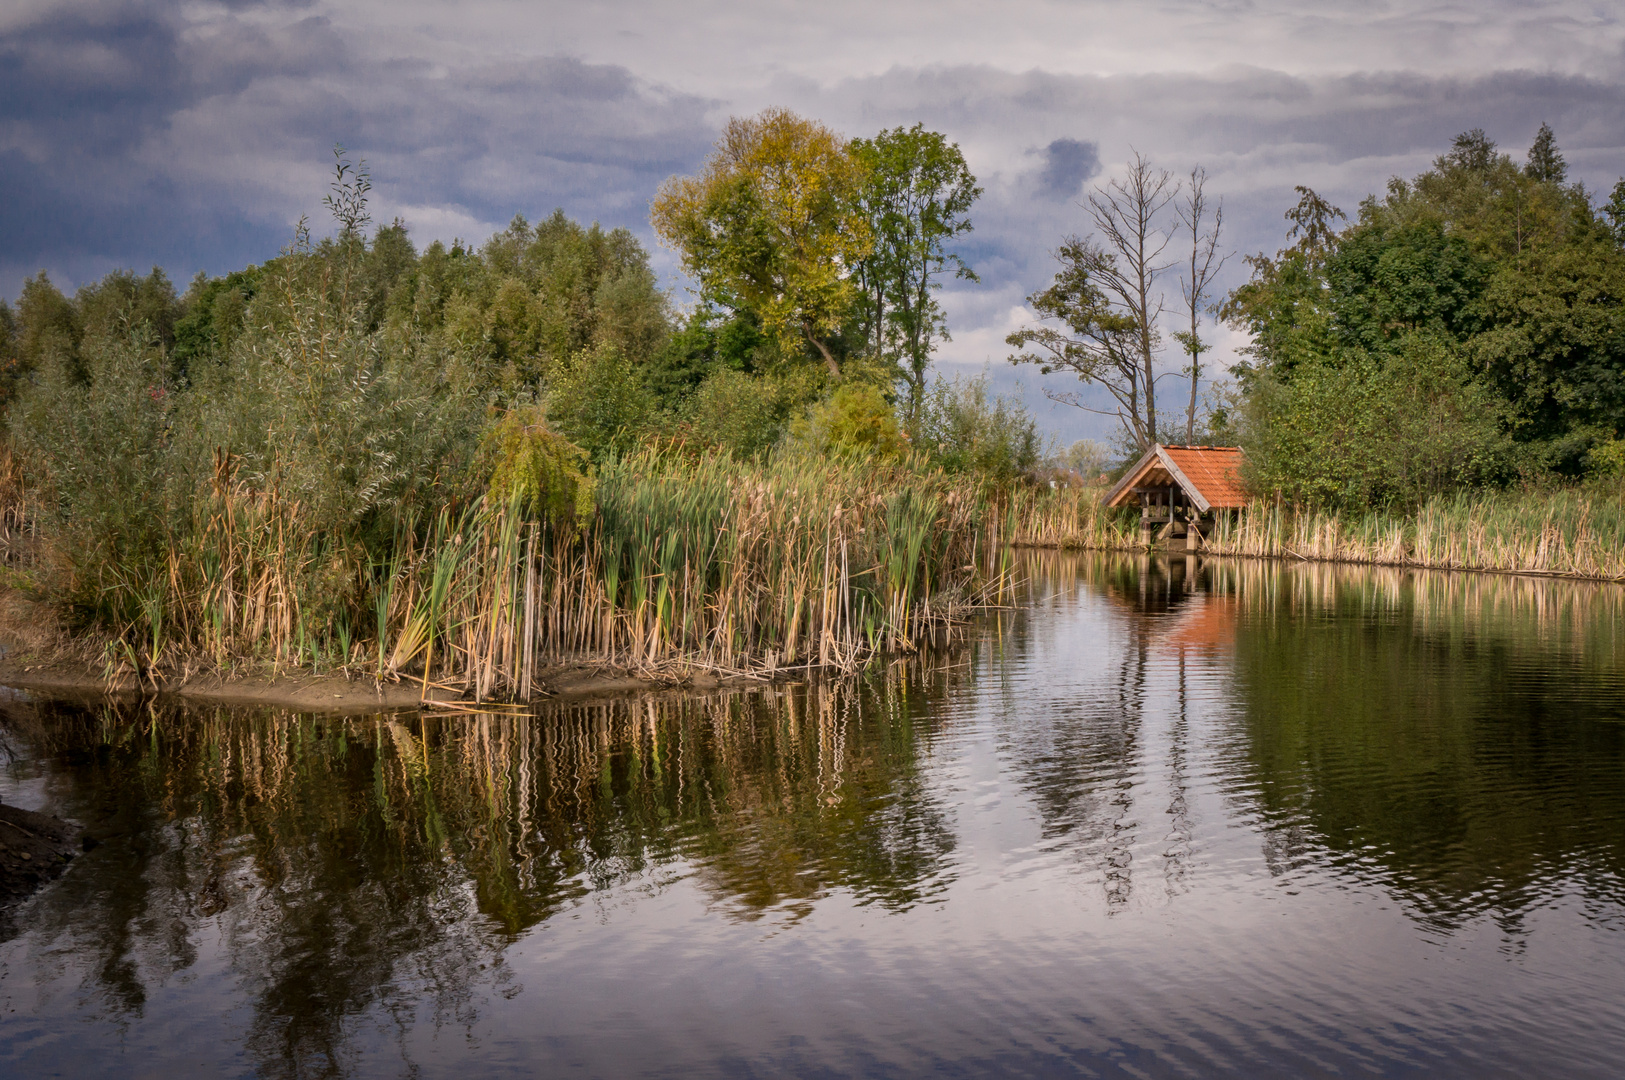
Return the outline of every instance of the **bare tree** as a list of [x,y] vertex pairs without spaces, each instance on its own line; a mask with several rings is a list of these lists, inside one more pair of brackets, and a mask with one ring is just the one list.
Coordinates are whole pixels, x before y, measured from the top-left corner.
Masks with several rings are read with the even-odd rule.
[[1229,256],[1217,254],[1222,224],[1222,200],[1211,207],[1211,224],[1209,224],[1209,204],[1205,195],[1206,171],[1197,165],[1191,172],[1185,199],[1178,209],[1181,230],[1189,233],[1191,242],[1188,276],[1181,276],[1181,290],[1189,317],[1189,329],[1174,333],[1191,360],[1186,370],[1190,378],[1190,394],[1186,412],[1186,443],[1194,441],[1199,382],[1202,372],[1201,355],[1212,347],[1199,336],[1200,318],[1210,296],[1213,282]]
[[1043,390],[1049,398],[1089,411],[1116,415],[1133,441],[1143,449],[1155,441],[1145,419],[1143,378],[1138,349],[1138,325],[1127,315],[1115,309],[1097,283],[1113,257],[1096,243],[1069,236],[1055,255],[1061,266],[1051,287],[1026,298],[1043,322],[1061,324],[1026,327],[1006,337],[1007,343],[1024,351],[1009,357],[1014,363],[1036,363],[1044,374],[1070,370],[1083,382],[1101,385],[1115,400],[1115,409],[1094,409],[1075,391]]
[[1172,237],[1159,226],[1159,216],[1180,191],[1180,183],[1136,152],[1125,176],[1093,191],[1084,205],[1099,240],[1068,237],[1055,255],[1061,265],[1052,287],[1027,298],[1042,320],[1065,326],[1030,326],[1008,336],[1007,343],[1025,352],[1010,356],[1010,361],[1038,363],[1045,374],[1064,369],[1105,388],[1117,402],[1114,410],[1090,409],[1076,392],[1044,391],[1053,399],[1098,412],[1114,412],[1135,444],[1143,450],[1158,440],[1155,359],[1162,342],[1158,325],[1165,304],[1156,280],[1173,265],[1159,262]]

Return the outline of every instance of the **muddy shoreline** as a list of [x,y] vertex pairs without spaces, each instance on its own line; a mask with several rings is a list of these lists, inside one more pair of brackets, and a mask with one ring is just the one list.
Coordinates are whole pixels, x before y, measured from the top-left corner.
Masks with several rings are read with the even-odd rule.
[[0,942],[12,936],[12,914],[17,907],[62,874],[76,855],[95,846],[95,841],[75,826],[58,818],[0,803]]
[[[194,675],[182,681],[160,680],[156,687],[127,680],[110,686],[100,670],[72,660],[43,660],[12,656],[0,657],[0,686],[51,696],[79,700],[108,698],[171,698],[194,702],[281,707],[305,711],[349,713],[429,707],[478,707],[471,699],[430,683],[426,696],[422,684],[414,679],[380,683],[369,677],[339,674],[221,675],[214,673]],[[675,679],[652,678],[610,668],[584,664],[543,669],[537,679],[543,690],[532,703],[668,690],[710,690],[731,686],[762,685],[763,679],[730,679],[701,674]]]

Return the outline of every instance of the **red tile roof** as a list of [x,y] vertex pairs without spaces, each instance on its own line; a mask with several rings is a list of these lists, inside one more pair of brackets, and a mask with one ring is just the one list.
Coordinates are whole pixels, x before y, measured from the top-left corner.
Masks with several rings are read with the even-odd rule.
[[1238,447],[1188,446],[1167,446],[1162,449],[1184,475],[1200,492],[1209,505],[1216,508],[1235,508],[1247,506],[1248,498],[1240,477],[1242,454]]
[[1166,487],[1177,483],[1201,509],[1245,507],[1248,499],[1239,474],[1242,457],[1241,449],[1234,447],[1187,446],[1163,446],[1159,444],[1153,446],[1104,497],[1106,504],[1112,506],[1126,505],[1134,501],[1136,489]]

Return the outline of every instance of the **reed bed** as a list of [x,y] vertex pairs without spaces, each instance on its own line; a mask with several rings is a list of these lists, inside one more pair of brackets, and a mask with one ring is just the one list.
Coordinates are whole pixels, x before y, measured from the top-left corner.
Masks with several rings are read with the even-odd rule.
[[1288,508],[1259,503],[1238,514],[1222,516],[1203,548],[1213,553],[1383,565],[1528,573],[1610,580],[1625,579],[1625,502],[1617,495],[1571,488],[1540,491],[1460,494],[1432,499],[1412,515],[1372,512],[1356,517],[1323,512],[1295,513]]
[[1101,502],[1102,489],[1098,487],[1015,487],[1008,495],[1008,534],[1014,546],[1072,548],[1099,550],[1130,550],[1141,547],[1137,512],[1106,509]]
[[[1411,513],[1374,511],[1359,515],[1299,510],[1262,501],[1238,512],[1221,512],[1202,550],[1215,554],[1398,566],[1528,573],[1608,580],[1625,579],[1625,500],[1620,494],[1577,488],[1465,493],[1433,499]],[[1008,535],[1014,545],[1099,550],[1133,550],[1142,547],[1136,511],[1111,511],[1100,506],[1098,488],[1030,488],[1010,494]]]
[[596,475],[591,513],[580,520],[528,521],[516,502],[495,505],[487,496],[423,522],[401,520],[382,555],[353,539],[339,543],[310,529],[300,504],[234,479],[223,460],[187,538],[170,549],[165,566],[113,573],[102,588],[117,595],[104,609],[127,613],[109,644],[109,664],[123,674],[157,679],[203,659],[223,669],[247,662],[420,681],[424,689],[458,690],[481,700],[530,699],[549,666],[585,663],[656,675],[763,673],[796,666],[853,669],[878,652],[911,652],[1008,586],[1008,515],[975,482],[906,463],[786,455],[751,464],[722,453],[687,457],[652,450],[606,464]]

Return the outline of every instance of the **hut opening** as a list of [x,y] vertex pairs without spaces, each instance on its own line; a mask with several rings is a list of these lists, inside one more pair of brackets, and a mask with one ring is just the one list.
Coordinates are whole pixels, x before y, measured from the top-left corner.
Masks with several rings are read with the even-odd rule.
[[1145,544],[1183,539],[1186,550],[1196,550],[1211,530],[1218,512],[1246,507],[1247,499],[1239,474],[1243,454],[1239,447],[1190,446],[1165,446],[1155,443],[1103,498],[1109,508],[1140,504],[1142,540]]

